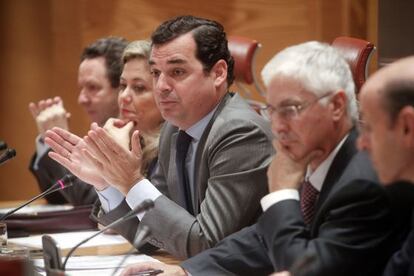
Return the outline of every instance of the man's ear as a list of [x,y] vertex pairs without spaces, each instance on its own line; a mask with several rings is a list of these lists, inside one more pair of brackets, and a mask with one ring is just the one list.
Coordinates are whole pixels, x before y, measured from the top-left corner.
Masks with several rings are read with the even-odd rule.
[[347,102],[347,98],[344,91],[340,91],[338,92],[337,92],[331,97],[329,105],[331,106],[332,110],[332,114],[334,121],[338,121],[343,117],[345,112],[346,112]]
[[402,138],[403,143],[410,147],[414,148],[414,108],[411,106],[406,106],[399,112],[397,125],[400,129],[399,131]]
[[224,60],[220,59],[220,60],[216,62],[216,63],[211,70],[210,74],[214,77],[215,81],[215,86],[218,87],[222,85],[223,83],[223,82],[227,81],[227,64]]

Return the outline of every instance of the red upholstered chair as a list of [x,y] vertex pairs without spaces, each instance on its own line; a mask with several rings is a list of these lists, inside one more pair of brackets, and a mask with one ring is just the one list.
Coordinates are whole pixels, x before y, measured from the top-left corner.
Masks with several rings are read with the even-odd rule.
[[255,40],[246,37],[238,36],[228,36],[228,44],[230,52],[233,57],[235,62],[234,66],[235,84],[239,90],[249,102],[255,110],[259,111],[261,106],[265,105],[260,102],[252,100],[252,94],[246,85],[253,85],[257,91],[261,96],[264,96],[264,91],[260,85],[256,78],[255,71],[255,57],[261,46],[259,42]]
[[[246,37],[236,36],[229,36],[228,40],[229,44],[229,49],[235,61],[234,71],[235,77],[235,83],[239,90],[250,102],[252,106],[256,109],[263,105],[263,103],[251,100],[252,94],[245,84],[254,86],[261,96],[264,96],[264,91],[257,80],[255,74],[255,57],[261,46],[257,41]],[[375,50],[375,46],[370,42],[364,40],[346,36],[336,38],[331,45],[338,49],[350,66],[355,83],[357,95],[367,76],[370,59]]]
[[358,96],[359,91],[366,79],[368,75],[368,68],[371,57],[375,50],[374,44],[368,41],[351,37],[346,37],[345,36],[336,38],[332,43],[332,46],[337,49],[338,49],[350,66],[355,84],[355,91]]

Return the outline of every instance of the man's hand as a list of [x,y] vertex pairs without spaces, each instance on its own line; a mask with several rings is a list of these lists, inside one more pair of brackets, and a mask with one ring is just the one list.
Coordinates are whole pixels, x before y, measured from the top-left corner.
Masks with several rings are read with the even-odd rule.
[[68,118],[70,117],[70,113],[66,112],[63,106],[63,102],[60,97],[56,97],[52,99],[41,100],[36,104],[32,102],[28,105],[32,115],[36,122],[39,134],[44,138],[45,132],[50,129],[54,127],[59,127],[63,129],[68,130]]
[[131,150],[125,148],[117,143],[115,139],[104,129],[93,124],[92,128],[84,138],[86,147],[83,151],[85,155],[95,166],[101,173],[106,182],[109,183],[125,195],[129,192],[133,185],[144,178],[141,172],[142,156],[142,152],[140,143],[139,132],[135,131],[132,136],[131,141]]
[[85,144],[81,138],[61,128],[53,128],[52,130],[48,130],[45,135],[45,142],[52,148],[54,152],[49,152],[49,157],[56,161],[66,168],[72,173],[83,181],[92,185],[98,190],[102,190],[109,186],[102,177],[100,172],[83,154],[81,150],[85,148]]
[[293,160],[289,154],[289,153],[280,146],[279,142],[275,139],[273,141],[273,145],[276,151],[276,154],[273,159],[268,169],[267,173],[269,189],[269,192],[272,192],[283,189],[298,189],[305,175],[308,164],[315,158],[321,154],[321,151],[317,150],[314,151],[300,160]]
[[155,262],[143,262],[145,263],[140,263],[133,265],[131,265],[125,268],[121,275],[122,276],[136,275],[137,273],[152,270],[162,270],[163,272],[156,275],[162,276],[166,275],[175,276],[186,276],[187,274],[184,270],[184,269],[179,266],[175,265],[168,265],[163,263]]

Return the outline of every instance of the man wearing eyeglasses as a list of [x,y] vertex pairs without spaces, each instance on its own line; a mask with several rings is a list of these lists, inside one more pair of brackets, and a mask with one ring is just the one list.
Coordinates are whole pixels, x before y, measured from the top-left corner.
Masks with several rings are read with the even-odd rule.
[[226,238],[215,247],[199,254],[182,263],[180,267],[161,264],[145,264],[129,268],[124,275],[152,267],[164,270],[166,274],[185,275],[186,271],[193,275],[267,275],[273,271],[291,270],[294,275],[379,275],[394,249],[392,244],[400,242],[399,232],[403,226],[399,216],[394,216],[385,192],[379,184],[366,153],[357,151],[355,144],[357,133],[354,127],[358,114],[351,71],[342,57],[330,46],[316,42],[309,42],[287,48],[275,56],[262,71],[263,80],[267,87],[267,112],[271,120],[274,137],[273,144],[277,153],[268,170],[269,194],[262,198],[261,203],[264,212],[257,223]]

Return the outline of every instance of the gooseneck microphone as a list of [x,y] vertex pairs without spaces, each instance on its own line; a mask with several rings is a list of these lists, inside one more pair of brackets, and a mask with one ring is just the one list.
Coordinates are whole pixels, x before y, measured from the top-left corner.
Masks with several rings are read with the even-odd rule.
[[0,217],[0,221],[2,221],[22,208],[36,200],[43,197],[56,191],[62,190],[68,187],[73,185],[72,181],[76,178],[72,175],[67,174],[69,175],[66,175],[61,179],[57,181],[57,182],[42,193],[34,197],[28,201],[21,205],[16,208],[13,209]]
[[79,246],[87,242],[98,235],[102,233],[108,229],[124,222],[135,217],[137,213],[141,213],[140,212],[149,210],[149,209],[154,207],[154,203],[151,199],[146,199],[140,204],[134,208],[122,217],[109,224],[103,228],[99,231],[75,245],[68,253],[62,265],[61,271],[65,271],[66,264],[69,258]]
[[0,156],[0,165],[4,164],[6,162],[16,156],[16,150],[11,148],[9,148],[3,152]]

